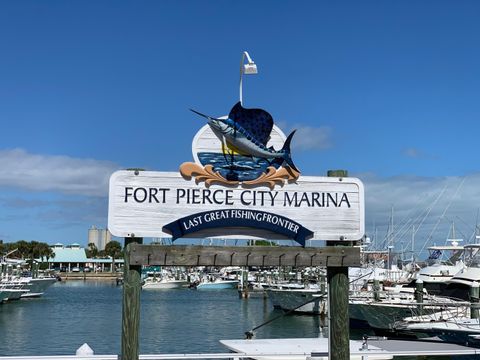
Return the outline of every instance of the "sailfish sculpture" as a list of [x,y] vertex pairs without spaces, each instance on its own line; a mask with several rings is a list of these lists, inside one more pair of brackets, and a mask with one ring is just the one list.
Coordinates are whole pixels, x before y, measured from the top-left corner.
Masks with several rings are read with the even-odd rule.
[[276,150],[272,147],[267,147],[267,142],[269,141],[274,122],[272,116],[266,111],[262,109],[245,109],[239,101],[232,108],[227,119],[221,119],[212,117],[191,109],[189,109],[195,113],[208,119],[208,123],[213,130],[221,134],[226,140],[230,148],[234,149],[241,154],[249,156],[253,158],[262,158],[267,160],[272,165],[281,165],[285,163],[298,173],[299,171],[293,162],[290,149],[291,143],[295,130],[290,133],[281,150]]

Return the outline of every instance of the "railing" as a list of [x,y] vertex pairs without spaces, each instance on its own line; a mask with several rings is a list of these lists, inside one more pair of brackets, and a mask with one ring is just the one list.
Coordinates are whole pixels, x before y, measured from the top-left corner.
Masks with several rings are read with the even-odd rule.
[[[311,353],[293,353],[281,354],[277,353],[273,354],[269,353],[257,353],[253,354],[241,353],[203,353],[201,354],[148,354],[139,356],[139,360],[176,360],[219,359],[229,359],[233,360],[248,359],[263,357],[271,357],[289,359],[293,356],[296,357],[300,356],[311,357]],[[52,355],[50,356],[0,356],[0,360],[119,360],[119,355],[79,355]],[[328,357],[328,352],[316,352],[314,356],[321,356]]]
[[[246,357],[258,356],[259,355],[250,355],[239,353],[205,353],[203,354],[167,354],[145,355],[140,355],[138,360],[164,360],[187,359],[238,359]],[[119,355],[52,355],[50,356],[1,356],[0,360],[119,360]],[[290,355],[285,355],[286,357]]]

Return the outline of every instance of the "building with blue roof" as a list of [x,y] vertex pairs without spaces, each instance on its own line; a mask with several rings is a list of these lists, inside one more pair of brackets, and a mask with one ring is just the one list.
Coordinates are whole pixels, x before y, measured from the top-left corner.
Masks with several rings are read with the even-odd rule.
[[112,267],[115,266],[114,270],[118,270],[123,267],[124,261],[123,259],[112,259],[111,257],[101,258],[88,258],[87,256],[86,249],[80,246],[80,244],[75,243],[66,246],[60,243],[58,243],[51,246],[54,253],[54,256],[48,259],[43,259],[44,262],[48,262],[49,266],[49,269],[54,269],[71,272],[72,270],[81,271],[88,269],[94,271],[112,271]]

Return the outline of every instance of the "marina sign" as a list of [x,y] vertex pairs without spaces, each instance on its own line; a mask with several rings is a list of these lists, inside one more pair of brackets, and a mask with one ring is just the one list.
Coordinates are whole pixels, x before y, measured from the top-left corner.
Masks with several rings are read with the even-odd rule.
[[132,171],[118,171],[113,174],[110,181],[109,218],[108,228],[113,235],[123,237],[189,237],[202,238],[206,237],[235,238],[292,239],[302,244],[307,240],[359,240],[364,234],[364,195],[363,184],[356,178],[338,178],[301,176],[293,183],[288,183],[279,188],[273,190],[266,186],[252,188],[236,187],[229,187],[219,184],[211,184],[208,188],[198,184],[194,178],[187,179],[177,173],[170,172]]
[[170,237],[174,240],[183,237],[194,237],[280,239],[292,239],[305,246],[305,240],[359,240],[364,234],[364,189],[360,180],[353,178],[310,177],[302,176],[292,157],[291,144],[295,131],[286,136],[274,123],[272,116],[263,109],[247,109],[239,102],[233,106],[228,115],[216,118],[191,110],[207,122],[197,133],[192,141],[193,162],[182,163],[178,172],[118,171],[111,176],[109,202],[109,230],[114,236],[129,237]]

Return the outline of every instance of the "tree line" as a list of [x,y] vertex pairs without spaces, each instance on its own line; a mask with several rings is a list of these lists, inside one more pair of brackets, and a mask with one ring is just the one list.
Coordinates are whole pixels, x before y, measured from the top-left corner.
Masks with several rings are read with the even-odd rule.
[[[48,260],[54,257],[54,251],[49,244],[41,242],[33,241],[28,242],[24,240],[8,243],[3,243],[0,239],[0,256],[9,254],[9,258],[22,259],[35,259],[40,258]],[[113,258],[119,258],[123,257],[122,247],[119,242],[113,240],[107,244],[104,250],[99,251],[94,243],[89,243],[86,252],[87,257],[92,258],[109,256]]]
[[33,241],[28,242],[24,240],[19,241],[10,243],[6,243],[0,242],[0,255],[7,255],[11,258],[20,259],[33,259],[42,257],[47,259],[47,261],[55,255],[52,249],[49,244],[41,242]]
[[102,258],[108,256],[115,258],[123,258],[123,253],[121,245],[118,241],[112,240],[106,245],[104,250],[99,250],[94,243],[89,243],[86,250],[87,257],[92,258]]

